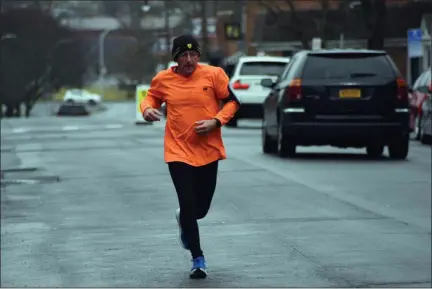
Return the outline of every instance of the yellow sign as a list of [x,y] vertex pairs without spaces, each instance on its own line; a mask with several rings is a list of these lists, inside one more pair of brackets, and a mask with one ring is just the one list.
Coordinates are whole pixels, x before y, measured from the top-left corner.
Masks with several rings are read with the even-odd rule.
[[148,123],[148,122],[144,120],[143,116],[140,110],[140,105],[144,99],[148,96],[148,90],[150,89],[150,85],[148,84],[142,84],[136,86],[135,97],[136,106],[135,119],[136,119],[135,123],[137,124]]
[[138,112],[141,113],[140,110],[140,105],[141,103],[147,95],[147,90],[138,90],[138,94],[137,109]]
[[187,46],[190,50],[192,48],[192,44],[187,44]]
[[236,25],[232,25],[228,24],[225,28],[226,29],[225,33],[227,38],[232,39],[239,39],[240,37],[240,27]]

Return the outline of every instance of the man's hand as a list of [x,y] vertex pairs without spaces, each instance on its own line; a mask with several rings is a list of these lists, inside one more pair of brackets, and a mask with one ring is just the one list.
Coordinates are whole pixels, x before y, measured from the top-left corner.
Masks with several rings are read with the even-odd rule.
[[152,108],[148,108],[144,111],[143,116],[146,121],[152,122],[155,121],[160,121],[160,116],[161,118],[162,114],[159,110]]
[[217,121],[214,119],[210,119],[212,120],[204,120],[198,121],[194,124],[198,125],[195,128],[196,132],[201,135],[205,134],[209,132],[217,127]]

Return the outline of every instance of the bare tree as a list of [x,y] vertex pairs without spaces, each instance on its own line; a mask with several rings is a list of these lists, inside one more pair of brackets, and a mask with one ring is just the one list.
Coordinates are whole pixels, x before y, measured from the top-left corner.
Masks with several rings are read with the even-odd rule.
[[136,81],[141,81],[145,75],[154,71],[155,62],[152,56],[152,44],[154,41],[152,35],[141,27],[142,20],[147,12],[143,10],[143,6],[148,4],[148,2],[144,0],[130,0],[126,1],[103,1],[104,13],[116,19],[121,25],[122,29],[127,30],[136,40],[134,45],[126,44],[125,52],[114,60],[117,67],[123,70],[126,75]]
[[[1,41],[1,62],[0,93],[1,97],[0,102],[9,107],[7,115],[11,117],[15,108],[15,116],[21,115],[18,108],[22,102],[26,105],[26,115],[29,116],[31,108],[41,95],[40,91],[43,86],[51,80],[47,75],[47,71],[50,66],[49,53],[62,39],[68,38],[72,38],[70,31],[63,29],[55,19],[40,10],[38,6],[27,6],[29,7],[19,8],[10,7],[5,12],[1,13],[0,22],[2,29],[1,34],[14,34],[13,38],[6,41]],[[81,66],[82,62],[82,55],[79,46],[64,53],[69,57],[62,58],[67,61],[58,60],[56,67],[62,68],[62,77],[59,77],[60,70],[55,70],[55,73],[51,74],[53,78],[57,78],[65,85],[80,82],[83,71]],[[69,55],[74,55],[73,59]]]
[[[276,26],[280,29],[286,29],[294,34],[296,38],[302,43],[303,48],[310,49],[310,40],[305,32],[305,27],[301,24],[310,24],[311,20],[315,26],[320,33],[324,43],[325,41],[325,27],[327,18],[328,4],[328,0],[320,0],[322,5],[323,11],[321,19],[309,20],[302,18],[299,14],[294,0],[285,0],[285,2],[289,8],[288,11],[281,9],[277,2],[273,2],[263,0],[259,0],[259,3],[266,8],[267,12],[267,22],[271,25]],[[284,20],[284,14],[289,12],[289,17],[288,21]]]
[[[126,52],[121,56],[114,60],[117,66],[125,70],[126,74],[139,81],[145,74],[153,73],[157,63],[157,58],[153,56],[153,45],[156,41],[155,37],[151,28],[146,29],[141,27],[141,23],[144,18],[149,15],[167,19],[166,12],[170,15],[181,13],[185,19],[190,21],[189,25],[192,25],[192,18],[202,12],[205,7],[200,3],[203,1],[193,1],[177,0],[167,1],[166,9],[162,0],[153,6],[154,1],[136,0],[128,0],[126,1],[103,1],[103,6],[105,14],[117,19],[123,28],[129,30],[133,35],[136,40],[136,46],[130,46],[126,48]],[[170,47],[171,37],[170,28],[163,28],[170,33],[165,33],[166,42],[168,43],[168,50],[167,57],[162,60],[170,61]],[[146,4],[150,5],[150,10],[145,12],[142,8]],[[203,51],[207,45],[203,42]]]
[[380,50],[384,48],[385,18],[387,13],[387,6],[385,0],[361,0],[361,5],[365,22],[369,35],[367,45],[367,49],[373,49]]
[[[315,28],[318,33],[318,37],[322,39],[323,48],[327,47],[327,40],[326,30],[330,27],[335,28],[343,33],[343,24],[337,27],[328,20],[328,14],[330,7],[330,0],[319,0],[321,7],[320,12],[320,16],[315,19],[307,19],[303,18],[299,15],[295,0],[284,0],[289,8],[289,11],[282,10],[279,5],[275,2],[260,0],[259,3],[267,9],[268,17],[274,26],[291,31],[302,44],[305,49],[310,49],[309,40],[305,32],[306,27],[310,27],[312,21]],[[361,0],[360,5],[367,30],[369,34],[367,45],[368,49],[384,49],[384,24],[387,11],[386,0]],[[344,23],[349,20],[349,16],[350,10],[349,6],[351,2],[350,0],[341,0],[339,4],[339,10],[344,16]],[[280,14],[289,12],[289,20],[285,21],[281,19]]]
[[320,36],[319,36],[322,40],[322,45],[325,49],[327,46],[327,40],[326,29],[328,25],[328,20],[327,22],[329,7],[329,0],[321,0],[321,15],[320,19],[316,22],[317,30],[318,31]]
[[208,56],[209,50],[209,41],[207,27],[207,0],[202,0],[200,1],[201,9],[201,21],[202,29],[201,27],[202,45],[202,54],[201,59],[203,59],[203,61],[207,61],[209,54]]

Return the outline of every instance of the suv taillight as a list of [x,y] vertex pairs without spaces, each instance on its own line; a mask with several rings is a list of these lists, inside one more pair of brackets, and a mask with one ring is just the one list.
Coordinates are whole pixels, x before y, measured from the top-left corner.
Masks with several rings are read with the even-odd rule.
[[233,89],[240,90],[240,89],[245,90],[249,88],[249,84],[245,83],[241,83],[241,82],[242,81],[238,80],[234,82],[232,86]]
[[408,88],[407,84],[405,80],[401,78],[398,78],[397,81],[397,98],[400,100],[408,100],[409,93],[408,92]]
[[286,100],[290,101],[294,101],[299,100],[302,98],[301,89],[301,79],[293,79],[288,86],[287,86],[285,90],[285,94]]

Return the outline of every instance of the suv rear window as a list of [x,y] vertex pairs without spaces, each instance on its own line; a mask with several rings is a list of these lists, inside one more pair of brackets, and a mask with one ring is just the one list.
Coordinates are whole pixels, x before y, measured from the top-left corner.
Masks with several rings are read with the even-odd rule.
[[273,75],[277,76],[281,74],[284,70],[288,63],[284,62],[244,62],[241,67],[239,74],[242,75],[247,75],[251,76],[260,75]]
[[396,75],[391,64],[388,60],[386,56],[382,55],[360,54],[331,54],[327,55],[309,55],[304,68],[303,74],[303,78],[308,79],[349,79],[373,76],[371,77],[394,78]]

